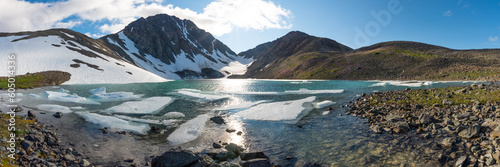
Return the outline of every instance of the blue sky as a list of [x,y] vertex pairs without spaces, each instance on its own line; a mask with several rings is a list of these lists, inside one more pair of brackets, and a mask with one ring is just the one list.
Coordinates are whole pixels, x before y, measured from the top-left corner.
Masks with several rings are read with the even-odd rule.
[[[467,49],[500,48],[500,1],[445,0],[441,1],[429,0],[381,0],[377,1],[361,0],[317,0],[313,1],[293,0],[233,0],[123,0],[115,2],[111,0],[102,0],[93,2],[110,2],[97,6],[85,5],[93,0],[72,0],[32,0],[22,3],[16,0],[6,0],[4,8],[15,9],[27,14],[20,19],[0,13],[0,31],[33,30],[60,27],[68,28],[96,37],[118,31],[126,24],[141,16],[153,15],[159,12],[164,12],[184,18],[192,19],[196,24],[210,32],[236,52],[240,52],[254,47],[259,44],[277,39],[290,31],[298,30],[315,36],[329,38],[353,48],[357,48],[381,42],[399,40],[423,42],[455,49]],[[16,21],[25,19],[29,22],[42,22],[34,25],[13,26],[12,20]],[[108,11],[109,7],[118,8],[129,11],[138,11],[133,15],[123,15],[124,11],[116,10]],[[239,14],[250,19],[243,19],[227,18]],[[40,10],[45,19],[39,19],[40,15],[32,15]],[[128,10],[126,5],[117,5],[116,3],[131,3]],[[382,14],[378,18],[371,13]],[[230,9],[234,12],[221,12]],[[141,4],[146,7],[140,9]]]

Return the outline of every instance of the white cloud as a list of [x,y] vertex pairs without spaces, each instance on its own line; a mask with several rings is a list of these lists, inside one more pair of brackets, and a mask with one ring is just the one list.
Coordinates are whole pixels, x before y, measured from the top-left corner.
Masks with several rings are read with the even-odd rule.
[[443,16],[447,16],[448,17],[453,15],[452,11],[450,10],[449,10],[445,12],[444,11]]
[[267,0],[216,0],[205,7],[202,13],[198,13],[189,9],[185,9],[174,6],[170,4],[166,5],[162,5],[162,0],[69,0],[60,2],[44,3],[33,3],[16,0],[3,0],[2,5],[0,7],[0,32],[11,32],[40,30],[58,27],[59,28],[71,28],[81,24],[85,21],[89,21],[94,22],[106,20],[111,23],[98,25],[99,30],[103,33],[115,33],[123,29],[126,25],[140,17],[145,17],[163,13],[176,16],[182,19],[187,19],[191,20],[200,27],[215,35],[219,36],[231,32],[234,27],[259,30],[268,29],[277,29],[290,28],[291,24],[288,19],[291,17],[291,12],[272,2]]
[[85,35],[87,35],[89,37],[95,38],[99,38],[105,35],[103,34],[98,34],[100,33],[96,34],[93,34],[89,32],[85,33]]
[[489,40],[492,42],[498,41],[498,36],[493,37],[491,36],[490,35]]

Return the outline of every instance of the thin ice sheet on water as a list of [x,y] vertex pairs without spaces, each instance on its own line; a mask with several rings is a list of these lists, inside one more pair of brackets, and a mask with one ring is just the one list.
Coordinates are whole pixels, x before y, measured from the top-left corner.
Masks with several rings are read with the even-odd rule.
[[41,104],[36,106],[37,109],[49,112],[56,112],[69,113],[73,112],[69,107],[53,104]]
[[152,114],[162,109],[172,102],[174,99],[170,97],[152,97],[139,101],[132,101],[126,102],[116,106],[114,106],[105,110],[102,111],[104,112],[111,113],[115,113],[136,114]]
[[178,118],[185,117],[185,114],[184,114],[180,112],[168,112],[164,114],[164,117],[171,118]]
[[300,116],[305,114],[302,112],[312,109],[312,105],[309,107],[305,107],[305,103],[311,103],[317,98],[314,96],[302,99],[290,101],[275,102],[269,103],[263,103],[237,113],[234,115],[241,117],[245,119],[255,120],[276,121],[283,121],[288,120],[290,121],[299,119],[299,115]]
[[205,100],[209,100],[210,101],[224,99],[229,98],[229,96],[223,95],[217,95],[207,94],[201,93],[201,92],[197,90],[187,89],[182,89],[178,91],[178,93],[183,95],[192,97]]
[[92,89],[89,91],[93,94],[88,98],[90,98],[96,101],[100,101],[102,102],[107,101],[105,102],[114,101],[120,101],[133,100],[141,98],[144,95],[136,95],[132,92],[113,92],[107,93],[105,87],[101,87],[96,89]]
[[127,131],[138,134],[147,134],[147,132],[151,129],[149,125],[148,124],[138,123],[128,121],[111,116],[99,115],[101,114],[86,112],[76,112],[76,115],[77,114],[88,122],[99,125],[103,127],[107,127],[112,129],[110,130],[122,130]]
[[72,94],[72,95],[67,93],[52,91],[45,91],[45,93],[48,99],[51,100],[65,102],[71,102],[85,104],[101,104],[99,103],[88,99],[84,97],[81,97],[76,94]]
[[188,121],[183,124],[182,124],[172,133],[167,137],[167,139],[171,144],[176,145],[177,145],[189,142],[194,140],[200,136],[204,131],[207,122],[210,116],[207,114],[201,114],[203,115],[199,115],[195,118]]

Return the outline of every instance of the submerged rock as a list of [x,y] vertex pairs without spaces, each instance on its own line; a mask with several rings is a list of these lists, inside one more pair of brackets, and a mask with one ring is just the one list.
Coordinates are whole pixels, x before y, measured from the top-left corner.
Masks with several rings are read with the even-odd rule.
[[61,118],[63,115],[63,113],[61,112],[57,112],[54,114],[52,115],[57,118]]
[[156,156],[152,161],[152,166],[155,167],[171,167],[176,166],[181,167],[193,165],[197,163],[200,158],[196,155],[189,151],[184,151],[186,150],[180,151],[176,151],[172,150],[174,151],[169,151],[160,156]]
[[217,124],[226,124],[224,120],[221,116],[216,116],[209,119],[211,120],[211,121]]

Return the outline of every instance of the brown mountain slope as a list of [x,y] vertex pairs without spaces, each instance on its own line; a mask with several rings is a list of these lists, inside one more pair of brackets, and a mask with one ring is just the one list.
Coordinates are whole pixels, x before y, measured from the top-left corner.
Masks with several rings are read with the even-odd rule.
[[[500,49],[462,50],[455,50],[437,46],[422,43],[403,41],[394,41],[381,43],[351,51],[296,51],[294,54],[286,56],[273,64],[256,69],[250,69],[246,76],[253,78],[282,79],[331,79],[354,80],[462,80],[500,80]],[[255,61],[258,62],[259,58]]]

